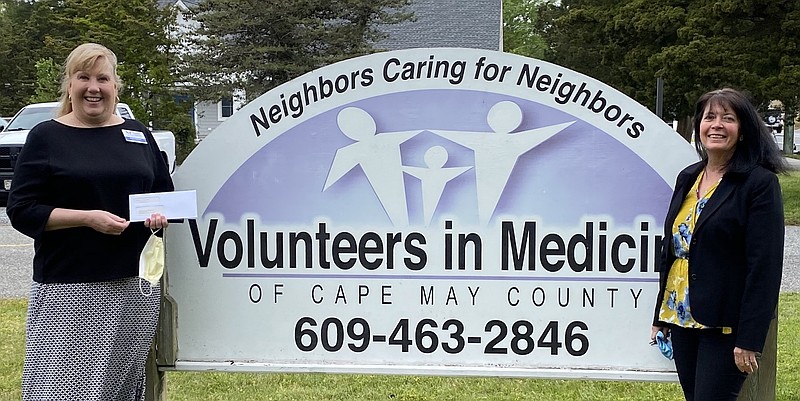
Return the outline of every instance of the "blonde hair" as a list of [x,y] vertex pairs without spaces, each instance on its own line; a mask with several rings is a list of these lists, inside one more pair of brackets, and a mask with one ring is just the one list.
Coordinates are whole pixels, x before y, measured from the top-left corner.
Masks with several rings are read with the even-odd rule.
[[73,49],[65,61],[61,82],[60,94],[60,106],[58,114],[59,117],[72,112],[72,105],[69,96],[69,85],[71,76],[78,71],[85,71],[90,70],[102,59],[106,60],[111,66],[116,90],[119,91],[122,83],[117,73],[117,57],[111,50],[102,45],[94,43],[84,43]]

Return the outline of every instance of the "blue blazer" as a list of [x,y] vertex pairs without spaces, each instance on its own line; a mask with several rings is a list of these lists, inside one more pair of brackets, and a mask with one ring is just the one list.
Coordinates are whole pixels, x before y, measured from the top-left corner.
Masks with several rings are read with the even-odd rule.
[[[762,351],[771,320],[775,313],[779,295],[783,261],[784,236],[785,232],[781,189],[776,174],[759,165],[745,173],[726,173],[698,219],[691,238],[689,265],[689,293],[692,316],[697,322],[710,327],[733,327],[737,347],[758,352]],[[672,229],[674,221],[684,200],[704,166],[702,161],[686,168],[679,174],[664,225],[665,230],[659,267],[660,275],[660,289],[656,302],[653,325],[664,326],[658,319],[667,277],[675,258],[672,242]]]

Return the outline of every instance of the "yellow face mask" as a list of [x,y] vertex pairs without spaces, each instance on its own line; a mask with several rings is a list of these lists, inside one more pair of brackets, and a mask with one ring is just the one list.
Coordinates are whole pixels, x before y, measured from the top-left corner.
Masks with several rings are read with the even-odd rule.
[[140,255],[139,262],[139,277],[144,280],[150,283],[150,291],[145,293],[140,279],[140,290],[142,294],[148,296],[152,294],[152,288],[158,285],[163,274],[165,262],[165,258],[163,238],[155,235],[159,230],[151,230],[152,234],[145,245]]

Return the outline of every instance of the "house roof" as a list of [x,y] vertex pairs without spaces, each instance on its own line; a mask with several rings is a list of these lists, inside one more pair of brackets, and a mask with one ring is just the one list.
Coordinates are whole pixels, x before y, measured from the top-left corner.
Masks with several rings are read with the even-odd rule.
[[416,20],[388,26],[381,28],[389,37],[377,43],[377,47],[389,50],[422,47],[462,47],[501,50],[501,39],[502,17],[501,0],[413,0],[407,10],[414,12]]
[[164,7],[177,4],[179,1],[183,3],[184,5],[189,6],[195,6],[202,0],[158,0],[158,6],[163,8]]
[[[375,44],[378,49],[393,50],[411,48],[436,47],[462,47],[495,50],[501,49],[502,10],[501,6],[502,0],[412,0],[407,10],[414,13],[415,20],[393,25],[386,25],[378,28],[387,34],[387,38]],[[200,102],[195,104],[196,110],[196,124],[198,128],[198,137],[202,139],[221,123],[218,119],[220,105],[215,102]],[[185,6],[190,7],[199,4],[201,0],[158,0],[161,6],[181,3]]]
[[[380,28],[389,37],[376,43],[378,48],[389,50],[423,47],[462,47],[501,50],[502,11],[501,6],[502,0],[413,0],[407,10],[414,13],[415,20],[393,25],[387,25]],[[201,0],[159,0],[159,6],[164,7],[182,2],[184,6],[191,7],[199,4]]]

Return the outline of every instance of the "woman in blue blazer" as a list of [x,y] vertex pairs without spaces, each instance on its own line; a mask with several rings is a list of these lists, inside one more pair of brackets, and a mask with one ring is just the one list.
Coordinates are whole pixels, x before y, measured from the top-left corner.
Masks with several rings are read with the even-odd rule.
[[686,400],[735,400],[748,374],[755,371],[778,300],[783,257],[784,223],[781,191],[776,174],[786,170],[786,163],[753,105],[743,94],[732,89],[721,89],[704,94],[697,102],[694,119],[695,144],[702,160],[684,169],[678,176],[665,222],[665,233],[660,268],[660,290],[656,301],[651,339],[655,340],[659,332],[671,338],[677,371]]

